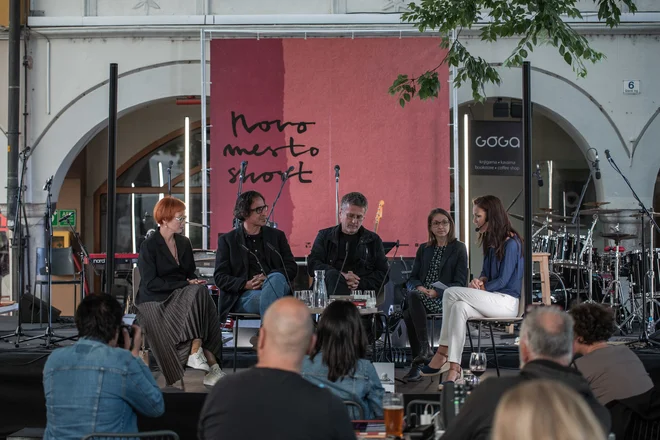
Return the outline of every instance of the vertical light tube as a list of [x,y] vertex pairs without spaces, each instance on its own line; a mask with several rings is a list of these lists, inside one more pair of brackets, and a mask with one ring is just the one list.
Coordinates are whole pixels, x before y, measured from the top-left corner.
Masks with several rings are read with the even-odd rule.
[[464,242],[466,246],[468,255],[468,262],[469,260],[469,254],[470,250],[469,239],[470,223],[471,217],[469,208],[470,204],[469,181],[469,120],[467,112],[464,116],[464,158],[463,175],[464,197]]
[[[206,69],[206,46],[205,29],[200,30],[201,52],[201,108],[201,200],[202,217],[201,224],[207,226],[208,208],[208,192],[207,151],[207,127],[206,122],[207,118],[206,99],[207,84]],[[207,245],[208,239],[208,231],[206,227],[202,227],[202,244],[201,248],[205,250],[209,247]],[[204,0],[204,7],[207,11],[207,2]]]
[[[164,184],[164,182],[163,167],[162,162],[159,161],[158,164],[159,185],[162,188]],[[164,193],[160,193],[159,196],[159,200],[163,199],[164,197]]]
[[553,161],[549,159],[548,164],[548,208],[551,209],[553,208]]
[[[135,199],[136,195],[134,191],[131,194],[131,229],[132,249],[132,253],[137,253],[136,236],[136,227],[135,229],[136,214]],[[131,188],[135,188],[134,183],[131,183]]]
[[[186,117],[184,127],[184,197],[184,202],[186,206],[185,215],[188,219],[190,210],[190,121],[189,117]],[[185,236],[189,236],[189,224],[187,222],[184,229]]]

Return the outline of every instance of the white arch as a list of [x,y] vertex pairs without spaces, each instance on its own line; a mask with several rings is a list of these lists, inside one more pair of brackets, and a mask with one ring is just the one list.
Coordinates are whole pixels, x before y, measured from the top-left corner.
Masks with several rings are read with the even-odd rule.
[[[532,89],[531,96],[536,110],[543,113],[556,123],[572,137],[584,155],[591,146],[598,149],[601,159],[604,159],[604,150],[609,149],[613,156],[617,156],[624,165],[628,160],[628,153],[621,141],[621,136],[611,120],[603,112],[597,101],[568,80],[542,70],[532,70]],[[500,85],[487,85],[485,89],[486,96],[493,97],[503,96],[522,99],[522,69],[498,67],[502,81]],[[609,167],[601,166],[602,179],[594,182],[598,200],[617,198],[617,181],[614,177],[614,171]],[[459,105],[473,101],[472,93],[470,87],[460,87],[458,95]]]
[[639,192],[640,199],[648,198],[652,199],[654,195],[656,181],[660,167],[660,108],[651,118],[636,143],[632,164],[636,176],[644,178],[640,180],[636,179],[638,184],[635,190]]
[[[57,201],[62,184],[69,168],[77,156],[92,138],[100,132],[107,125],[108,113],[108,90],[107,81],[95,86],[89,91],[74,100],[58,115],[56,120],[42,134],[35,146],[35,154],[31,155],[32,177],[31,188],[38,188],[41,181],[53,174],[53,201]],[[199,95],[201,88],[199,67],[199,61],[192,60],[172,64],[148,66],[120,75],[118,83],[118,112],[121,116],[146,103],[175,96]],[[46,193],[41,191],[32,191],[33,203],[45,203]]]

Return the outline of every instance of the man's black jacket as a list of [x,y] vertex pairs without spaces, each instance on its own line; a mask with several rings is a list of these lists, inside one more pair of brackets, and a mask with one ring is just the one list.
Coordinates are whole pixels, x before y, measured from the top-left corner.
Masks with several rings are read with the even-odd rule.
[[[360,278],[358,290],[378,290],[382,284],[388,269],[388,265],[381,238],[375,233],[360,226],[358,233],[360,237],[356,250],[359,259],[352,271]],[[337,270],[334,266],[339,254],[339,234],[341,230],[341,225],[320,230],[316,238],[308,260],[308,274],[313,277],[315,270],[323,270],[327,272]]]
[[[235,229],[219,237],[215,263],[214,278],[216,286],[220,289],[219,304],[219,313],[220,323],[224,321],[241,294],[245,291],[244,287],[248,280],[249,258],[254,258],[242,246],[246,246],[244,228]],[[264,253],[262,264],[269,268],[271,273],[280,272],[293,282],[297,274],[298,268],[285,235],[282,231],[265,226],[261,228],[264,248]],[[284,262],[284,269],[278,255],[268,247],[268,243],[272,244],[281,255]]]
[[497,405],[506,391],[527,380],[542,379],[556,380],[576,391],[585,401],[592,410],[606,433],[610,433],[611,419],[608,410],[597,401],[586,379],[575,369],[558,364],[548,360],[537,360],[527,363],[517,376],[487,379],[472,392],[458,415],[450,424],[442,440],[464,440],[473,439],[485,440],[489,438]]

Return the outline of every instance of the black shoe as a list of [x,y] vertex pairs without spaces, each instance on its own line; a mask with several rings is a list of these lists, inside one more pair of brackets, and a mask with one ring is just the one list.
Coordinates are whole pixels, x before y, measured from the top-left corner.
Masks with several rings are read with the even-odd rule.
[[422,380],[422,377],[420,373],[420,367],[417,365],[412,364],[411,368],[409,371],[402,379],[408,382],[417,382]]
[[412,363],[416,365],[424,365],[428,364],[431,360],[433,356],[433,354],[428,344],[425,344],[422,349],[420,353],[413,359]]

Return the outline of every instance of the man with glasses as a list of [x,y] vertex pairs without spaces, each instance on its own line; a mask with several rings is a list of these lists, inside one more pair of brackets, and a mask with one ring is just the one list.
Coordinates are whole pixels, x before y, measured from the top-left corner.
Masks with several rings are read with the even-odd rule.
[[234,216],[243,223],[241,227],[219,237],[215,265],[214,278],[216,285],[220,290],[219,318],[222,323],[230,312],[264,314],[271,304],[291,292],[288,280],[293,280],[297,273],[297,266],[285,235],[282,231],[267,226],[268,207],[263,196],[255,191],[247,191],[238,197],[234,210]]
[[308,262],[308,271],[311,277],[316,270],[324,270],[326,284],[329,294],[342,295],[350,295],[352,291],[359,290],[363,291],[372,290],[377,291],[383,283],[388,267],[382,241],[376,233],[365,229],[362,225],[368,206],[367,198],[359,192],[352,192],[341,197],[340,224],[336,226],[321,230],[316,237]]

